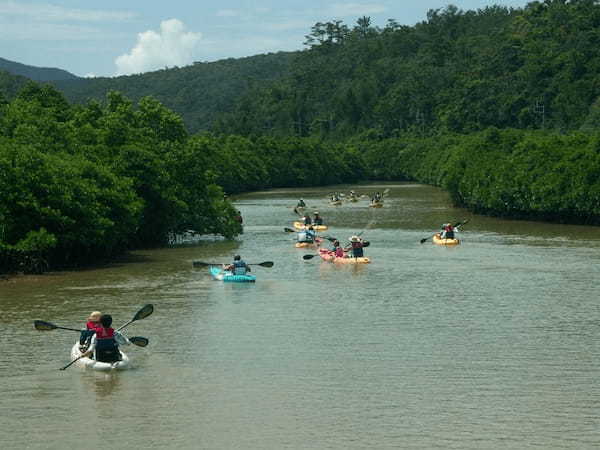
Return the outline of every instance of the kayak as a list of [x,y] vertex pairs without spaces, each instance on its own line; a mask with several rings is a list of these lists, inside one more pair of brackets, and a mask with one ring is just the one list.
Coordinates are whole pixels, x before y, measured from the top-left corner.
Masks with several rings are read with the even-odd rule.
[[383,202],[372,202],[369,206],[373,208],[379,208],[383,207]]
[[351,202],[358,202],[359,200],[359,198],[357,197],[350,197],[349,200]]
[[[113,363],[101,362],[88,357],[81,358],[73,364],[83,369],[87,369],[99,371],[124,370],[130,368],[130,361],[127,355],[121,351],[120,352],[122,360]],[[81,356],[79,341],[77,341],[71,349],[71,359],[74,360]]]
[[336,263],[347,264],[366,264],[371,262],[369,257],[363,257],[357,258],[347,256],[342,258],[336,257],[330,250],[321,249],[319,252],[321,258],[325,261]]
[[330,201],[329,204],[333,206],[337,206],[342,205],[342,200],[337,200],[335,201]]
[[216,280],[227,282],[256,282],[256,277],[248,274],[244,275],[235,275],[229,271],[225,271],[218,267],[213,266],[208,269],[212,277]]
[[295,245],[296,248],[317,248],[320,244],[320,242],[315,242],[311,243],[307,242],[297,242]]
[[[306,227],[302,222],[295,221],[297,222],[294,222],[294,228],[298,230],[303,230],[308,227]],[[328,229],[328,226],[324,225],[312,225],[313,229],[317,231],[323,231]]]
[[442,239],[440,233],[438,233],[434,235],[432,239],[434,244],[439,245],[452,246],[460,244],[460,240],[455,238],[453,239]]

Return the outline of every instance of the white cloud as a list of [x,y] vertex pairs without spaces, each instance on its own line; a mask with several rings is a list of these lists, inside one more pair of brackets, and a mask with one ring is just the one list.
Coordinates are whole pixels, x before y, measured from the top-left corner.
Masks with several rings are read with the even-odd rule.
[[372,3],[335,3],[329,8],[330,12],[333,16],[340,17],[358,16],[363,15],[376,14],[381,13],[386,11],[387,9],[384,5]]
[[19,3],[12,0],[0,1],[0,15],[5,17],[9,16],[16,17],[24,17],[37,22],[55,21],[62,22],[72,21],[93,22],[126,21],[135,18],[138,14],[127,11],[111,11],[105,10],[83,9],[66,8],[46,3]]
[[121,75],[139,73],[176,65],[181,66],[193,63],[193,54],[202,36],[201,33],[187,32],[184,25],[179,19],[171,19],[161,22],[159,32],[149,30],[138,34],[136,45],[129,52],[118,57],[115,61],[117,68],[116,75]]

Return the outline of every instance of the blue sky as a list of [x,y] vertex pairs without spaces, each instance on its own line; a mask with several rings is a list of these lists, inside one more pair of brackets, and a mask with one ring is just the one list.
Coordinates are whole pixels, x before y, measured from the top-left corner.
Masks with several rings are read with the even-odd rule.
[[362,15],[370,16],[374,24],[382,26],[392,17],[400,23],[411,25],[424,19],[429,9],[443,7],[451,3],[462,9],[475,9],[494,4],[517,7],[524,6],[527,1],[445,0],[334,0],[330,1],[250,0],[193,1],[105,0],[100,2],[67,0],[0,0],[0,57],[32,65],[62,68],[81,76],[90,75],[107,76],[143,72],[176,65],[182,66],[197,61],[210,61],[231,57],[239,57],[275,51],[301,49],[304,38],[314,23],[338,18],[351,25]]

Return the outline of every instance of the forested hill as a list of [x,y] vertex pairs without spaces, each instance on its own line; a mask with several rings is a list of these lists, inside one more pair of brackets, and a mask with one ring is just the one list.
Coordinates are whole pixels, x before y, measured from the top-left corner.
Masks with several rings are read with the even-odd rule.
[[0,70],[4,70],[12,74],[23,76],[35,81],[46,82],[60,80],[75,80],[80,78],[75,75],[64,70],[56,68],[46,68],[27,65],[5,59],[0,57]]
[[71,102],[83,103],[92,98],[100,100],[104,99],[108,91],[117,90],[136,102],[146,96],[152,96],[182,116],[189,131],[195,132],[208,129],[215,115],[232,110],[236,100],[256,84],[265,85],[270,81],[281,77],[288,72],[293,53],[280,52],[273,54],[268,54],[236,59],[228,59],[206,63],[198,62],[190,66],[166,69],[143,74],[110,78],[81,79],[73,81],[62,81],[54,83],[66,96]]
[[328,135],[337,139],[361,133],[365,137],[394,137],[408,131],[429,135],[439,132],[469,133],[490,127],[531,129],[542,128],[565,131],[598,127],[600,114],[600,4],[594,0],[548,0],[528,4],[523,10],[496,6],[474,11],[462,11],[453,6],[429,12],[426,20],[413,26],[403,26],[392,20],[383,28],[372,26],[369,17],[360,18],[355,26],[348,26],[339,21],[315,24],[307,38],[308,48],[296,58],[288,76],[269,86],[257,88],[241,99],[234,112],[221,118],[216,129],[221,132],[248,135]]

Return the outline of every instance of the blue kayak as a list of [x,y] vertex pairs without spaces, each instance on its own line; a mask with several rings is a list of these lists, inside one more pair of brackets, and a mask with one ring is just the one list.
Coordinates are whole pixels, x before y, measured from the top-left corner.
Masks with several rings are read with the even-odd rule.
[[210,273],[213,278],[220,281],[229,282],[256,282],[256,277],[248,274],[244,275],[235,275],[229,271],[224,271],[220,268],[214,266],[209,268]]

